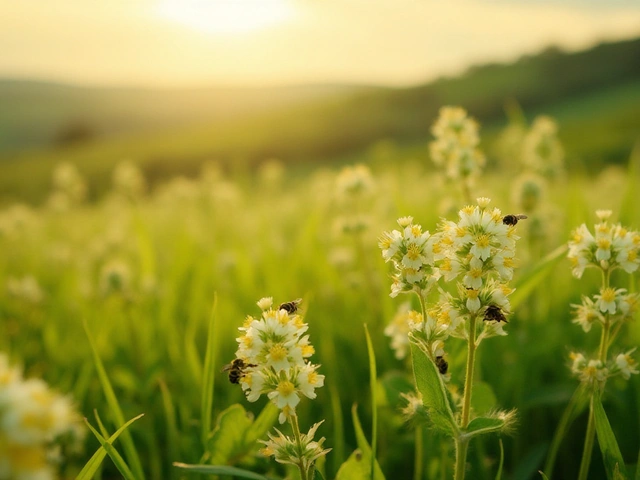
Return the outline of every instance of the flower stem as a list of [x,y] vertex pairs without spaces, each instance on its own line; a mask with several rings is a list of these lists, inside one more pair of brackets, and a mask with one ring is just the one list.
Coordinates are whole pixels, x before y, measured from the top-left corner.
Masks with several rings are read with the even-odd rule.
[[[476,326],[477,316],[473,315],[470,320],[469,324],[468,347],[468,351],[462,411],[461,422],[460,426],[462,430],[466,429],[469,423],[474,370],[476,346]],[[466,459],[469,439],[458,437],[456,440],[456,462],[454,480],[463,480],[465,475]]]
[[[604,388],[604,381],[602,384],[593,386],[595,387],[591,394],[588,423],[585,435],[585,440],[579,473],[578,480],[586,480],[587,478],[591,459],[595,438],[595,419],[593,399],[594,395]],[[611,332],[611,323],[608,313],[604,319],[599,348],[599,359],[604,365],[606,362],[610,336]],[[610,272],[603,272],[603,289],[609,288]]]
[[303,458],[303,454],[304,454],[301,437],[298,423],[297,416],[294,412],[294,414],[289,415],[289,418],[298,449],[299,459],[300,457],[300,462],[298,466],[300,473],[301,480],[308,480],[308,474],[307,467],[304,463]]
[[414,470],[414,480],[421,480],[423,475],[423,460],[422,456],[423,448],[423,429],[421,425],[417,425],[415,431],[415,447]]

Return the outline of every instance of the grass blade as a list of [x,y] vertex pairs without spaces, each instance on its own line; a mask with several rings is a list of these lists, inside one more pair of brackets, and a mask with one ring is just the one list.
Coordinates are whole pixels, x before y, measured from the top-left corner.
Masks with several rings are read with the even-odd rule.
[[135,480],[133,474],[122,457],[117,451],[95,428],[85,419],[85,423],[95,436],[98,440],[103,448],[104,448],[116,467],[120,472],[126,480]]
[[269,477],[235,467],[218,465],[192,465],[176,462],[173,466],[195,473],[199,473],[211,475],[225,475],[238,478],[244,478],[252,480],[274,480]]
[[516,290],[509,298],[512,309],[516,309],[543,280],[550,274],[557,263],[564,258],[568,250],[567,245],[562,245],[547,255],[536,265],[521,276],[519,281],[515,283]]
[[214,395],[214,391],[215,353],[215,349],[216,333],[215,328],[217,324],[216,320],[217,300],[217,294],[214,293],[214,299],[208,326],[208,334],[204,365],[201,406],[201,441],[206,450],[208,437],[212,427],[212,410]]
[[503,443],[501,438],[499,438],[500,455],[499,466],[498,471],[496,475],[495,480],[501,480],[503,468],[504,460],[504,448]]
[[600,395],[594,395],[593,400],[596,430],[598,441],[603,458],[608,480],[617,480],[621,478],[627,478],[624,462],[616,439],[601,402]]
[[[124,416],[106,372],[106,371],[97,351],[95,343],[89,331],[86,320],[83,320],[83,326],[89,341],[92,351],[96,368],[100,382],[108,404],[115,421],[119,424],[125,424]],[[145,478],[140,460],[135,447],[133,440],[129,431],[126,430],[122,432],[122,441],[125,454],[133,470],[136,479],[141,480]]]
[[[91,480],[97,471],[100,465],[108,453],[102,445],[94,454],[91,458],[85,465],[76,478],[76,480]],[[120,427],[113,435],[106,440],[107,443],[111,444],[134,422],[143,416],[143,414],[133,418]]]
[[370,381],[371,398],[372,406],[372,429],[371,452],[371,478],[374,478],[377,442],[377,372],[376,367],[375,354],[370,336],[367,325],[364,325],[369,359]]

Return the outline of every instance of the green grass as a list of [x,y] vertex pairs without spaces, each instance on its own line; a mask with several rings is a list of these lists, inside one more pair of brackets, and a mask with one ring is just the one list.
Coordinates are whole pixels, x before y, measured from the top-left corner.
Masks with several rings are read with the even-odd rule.
[[[410,214],[427,229],[433,230],[439,218],[439,205],[451,192],[422,161],[407,161],[392,166],[382,160],[371,163],[378,190],[360,206],[370,216],[371,226],[359,240],[335,233],[334,220],[349,212],[333,198],[334,170],[287,173],[279,183],[266,183],[249,174],[235,176],[236,197],[223,197],[222,184],[193,183],[190,194],[166,191],[134,204],[106,199],[62,213],[36,209],[35,218],[10,237],[0,237],[0,270],[0,287],[10,276],[35,275],[47,296],[40,304],[29,304],[0,288],[0,349],[25,364],[28,375],[41,376],[59,390],[72,393],[84,417],[98,410],[108,431],[115,431],[126,419],[145,413],[114,445],[127,461],[138,457],[146,478],[177,478],[172,463],[200,464],[204,454],[203,433],[219,413],[238,401],[257,416],[266,400],[251,405],[219,369],[233,357],[238,329],[247,314],[258,314],[257,299],[272,294],[275,303],[304,297],[303,310],[326,384],[315,401],[303,400],[299,408],[301,430],[326,418],[317,435],[327,437],[327,447],[334,447],[326,465],[326,478],[334,478],[338,467],[364,439],[355,436],[349,412],[356,402],[363,432],[372,432],[369,353],[363,323],[367,324],[374,352],[378,379],[377,440],[374,455],[388,478],[411,478],[415,435],[398,412],[398,395],[391,393],[402,377],[411,384],[406,364],[395,359],[382,332],[403,299],[389,299],[388,269],[380,257],[376,236],[394,227],[396,217]],[[598,334],[587,336],[570,321],[570,304],[596,289],[599,281],[588,272],[583,280],[572,279],[567,261],[559,261],[549,271],[547,278],[521,301],[508,327],[509,337],[489,340],[476,362],[478,378],[492,386],[500,408],[518,408],[517,435],[504,439],[503,478],[534,478],[577,382],[569,376],[568,349],[593,350]],[[639,179],[611,171],[597,179],[576,175],[549,191],[546,254],[565,243],[571,229],[583,222],[594,222],[594,208],[607,207],[626,212],[628,225],[640,228],[640,214],[633,197],[625,194]],[[628,384],[612,382],[603,401],[624,460],[634,463],[639,445],[638,375]],[[559,450],[554,478],[573,478],[578,467],[585,420],[584,414],[575,420]],[[502,453],[496,437],[473,441],[469,456],[476,479],[494,478]],[[99,288],[99,269],[112,258],[123,259],[132,270],[129,294],[102,295]],[[480,179],[476,193],[492,197],[495,205],[510,213],[509,177],[496,171]],[[423,441],[425,475],[432,479],[451,452],[443,451],[445,440],[426,430]],[[88,438],[85,453],[65,464],[66,476],[74,476],[100,446],[96,438]],[[267,461],[249,456],[235,465],[271,476],[283,473]],[[452,384],[463,385],[465,352],[451,351]],[[636,321],[622,339],[620,351],[640,343],[640,327]],[[521,241],[519,276],[537,264]],[[94,369],[94,357],[82,323],[86,322],[104,371]],[[594,453],[593,478],[603,478],[604,470],[598,455]],[[107,460],[101,478],[115,478],[119,473]],[[337,247],[347,252],[347,263],[336,264]],[[424,147],[408,147],[397,154],[408,156]],[[613,282],[627,287],[628,277],[620,274]],[[218,298],[214,321],[210,320],[214,295]],[[209,398],[203,387],[216,392]],[[206,406],[212,400],[211,418]],[[135,460],[128,466],[135,473]]]

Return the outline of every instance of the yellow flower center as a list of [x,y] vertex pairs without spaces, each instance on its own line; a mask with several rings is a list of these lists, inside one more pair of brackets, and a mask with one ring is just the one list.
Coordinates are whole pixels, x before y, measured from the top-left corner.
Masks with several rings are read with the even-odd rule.
[[415,244],[410,244],[409,248],[408,246],[407,257],[411,260],[416,260],[420,257],[421,250],[419,246]]
[[303,356],[305,357],[313,355],[315,352],[315,350],[313,346],[311,345],[305,345],[301,348]]
[[503,261],[503,265],[508,268],[512,268],[514,266],[514,262],[512,257],[505,257]]
[[638,255],[638,254],[637,250],[630,250],[628,254],[628,261],[632,262],[636,260]]
[[447,258],[443,260],[440,266],[440,270],[444,271],[449,272],[452,270],[452,267],[450,259]]
[[614,301],[615,299],[615,290],[612,288],[607,288],[602,291],[601,297],[603,301],[609,303]]
[[480,269],[474,268],[469,271],[469,275],[473,278],[477,278],[481,277],[482,273],[482,269]]
[[470,289],[466,290],[467,294],[467,297],[470,299],[477,299],[479,294],[479,290],[472,289],[468,290]]
[[287,355],[287,349],[283,346],[280,344],[276,344],[271,347],[269,351],[271,358],[275,361],[279,361],[285,359]]
[[456,231],[456,236],[460,238],[460,237],[464,237],[466,234],[466,229],[462,227],[456,227],[455,233]]
[[286,380],[284,380],[279,383],[277,387],[277,391],[283,396],[288,396],[292,394],[295,390],[295,386],[290,381]]
[[308,375],[308,383],[312,385],[315,385],[317,382],[317,372],[315,371],[311,371]]
[[483,234],[479,236],[478,237],[476,241],[477,246],[481,248],[485,248],[489,246],[490,244],[490,238],[487,234]]
[[605,238],[600,238],[602,239],[598,239],[597,242],[596,242],[599,249],[606,250],[610,248],[611,243],[609,239]]
[[422,234],[420,225],[412,225],[411,228],[411,232],[413,236],[417,237],[421,235]]
[[471,205],[466,205],[468,206],[463,207],[462,212],[467,215],[471,215],[474,211],[476,207]]

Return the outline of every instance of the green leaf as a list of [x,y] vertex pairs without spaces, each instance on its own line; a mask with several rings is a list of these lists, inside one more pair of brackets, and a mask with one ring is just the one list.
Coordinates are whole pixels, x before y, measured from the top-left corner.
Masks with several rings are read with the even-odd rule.
[[542,477],[543,480],[549,480],[546,474],[542,471],[538,471]]
[[135,478],[133,474],[124,460],[114,447],[91,425],[85,417],[85,423],[95,436],[98,440],[103,448],[104,448],[116,467],[122,475],[126,480],[134,480]]
[[477,417],[471,420],[467,428],[462,435],[465,437],[472,438],[481,435],[490,433],[499,432],[505,427],[505,422],[503,419],[492,417]]
[[245,438],[248,431],[251,426],[252,421],[242,405],[238,404],[234,404],[222,412],[218,417],[216,426],[209,439],[207,449],[210,454],[209,462],[216,465],[223,465],[231,462],[235,459],[242,456],[246,453],[246,443]]
[[[357,405],[354,404],[352,408],[352,415],[358,448],[340,468],[338,472],[338,478],[346,480],[353,478],[357,479],[362,478],[371,478],[371,468],[372,460],[371,449],[367,441],[357,413]],[[373,478],[376,480],[384,480],[385,478],[376,459],[374,465],[374,473]],[[346,472],[358,472],[364,467],[364,477],[360,477],[356,476],[352,477]],[[344,470],[341,478],[340,473]]]
[[212,426],[212,408],[214,396],[215,348],[217,294],[214,294],[214,299],[209,320],[208,329],[208,334],[206,350],[203,369],[203,378],[201,408],[201,436],[203,445],[206,445]]
[[495,408],[497,401],[495,394],[489,384],[485,382],[475,382],[473,386],[473,394],[471,398],[471,406],[476,415],[482,415]]
[[234,467],[222,465],[193,465],[175,462],[173,466],[195,473],[199,473],[211,475],[224,475],[239,478],[244,478],[252,480],[272,480],[271,478],[260,474]]
[[423,404],[428,410],[432,421],[435,427],[447,434],[455,437],[458,433],[458,428],[448,398],[443,380],[436,366],[422,349],[416,344],[412,342],[411,347],[414,375],[417,389],[421,393]]
[[560,446],[564,437],[575,418],[585,409],[588,402],[588,397],[584,389],[581,385],[576,390],[564,411],[556,430],[547,455],[547,459],[544,467],[544,471],[552,475],[555,463]]
[[635,480],[640,480],[640,453],[639,451],[638,459],[636,463],[636,467]]
[[[118,424],[125,424],[124,416],[103,364],[97,351],[95,343],[89,331],[86,321],[83,318],[83,326],[89,341],[94,359],[94,361],[100,382],[113,417]],[[133,440],[129,431],[123,431],[122,440],[123,448],[130,465],[132,467],[135,478],[141,480],[145,478],[141,463],[135,446]]]
[[600,396],[596,394],[593,398],[594,414],[596,430],[598,441],[603,458],[608,479],[613,480],[628,478],[621,452],[601,402]]
[[[76,478],[76,480],[91,480],[97,471],[100,465],[108,453],[102,445],[94,454],[79,473]],[[143,414],[133,418],[120,427],[107,441],[107,443],[111,444],[134,422],[143,416]]]
[[256,441],[264,437],[269,430],[273,427],[278,418],[280,410],[272,403],[268,402],[258,416],[252,423],[246,433],[245,438],[245,446],[248,448],[252,448]]
[[[371,467],[370,471],[374,472],[375,468],[377,445],[377,372],[375,358],[375,353],[366,323],[364,326],[369,360],[370,380],[370,385],[372,408],[372,424]],[[371,477],[373,479],[373,472]]]
[[367,459],[364,458],[362,451],[358,449],[352,453],[350,457],[343,463],[337,473],[336,480],[367,480],[370,476],[370,465]]
[[515,310],[542,281],[550,274],[557,263],[566,256],[568,248],[566,245],[562,245],[547,255],[533,268],[523,273],[519,280],[515,285],[516,291],[509,297],[511,308]]

